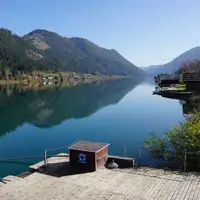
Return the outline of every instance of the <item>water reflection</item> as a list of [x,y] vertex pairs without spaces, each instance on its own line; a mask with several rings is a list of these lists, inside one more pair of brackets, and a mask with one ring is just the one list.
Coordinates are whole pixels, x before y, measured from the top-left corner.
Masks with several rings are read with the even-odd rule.
[[[176,95],[169,95],[167,92],[167,95],[163,94],[158,94],[160,95],[164,98],[175,99],[179,100],[180,105],[182,106],[182,110],[183,114],[191,114],[196,112],[200,112],[200,96],[198,95],[184,94],[186,95],[180,95],[174,94]],[[155,92],[158,92],[162,89],[158,86],[155,86]]]
[[84,84],[74,87],[57,87],[59,86],[36,89],[28,89],[23,87],[19,85],[5,86],[0,86],[0,136],[8,132],[15,130],[19,126],[27,122],[39,127],[50,127],[62,123],[64,120],[72,118],[81,118],[86,117],[94,113],[98,110],[104,107],[109,105],[118,103],[128,92],[142,82],[131,79],[123,79],[117,80],[108,81],[101,83]]
[[191,114],[196,112],[200,112],[200,100],[191,100],[181,101],[180,99],[180,103],[182,106],[183,114]]

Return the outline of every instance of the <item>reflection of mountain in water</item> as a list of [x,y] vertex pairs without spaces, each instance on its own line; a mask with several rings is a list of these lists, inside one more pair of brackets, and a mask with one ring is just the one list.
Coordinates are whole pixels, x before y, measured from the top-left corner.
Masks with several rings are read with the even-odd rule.
[[41,127],[50,127],[59,124],[67,119],[74,118],[81,118],[86,117],[92,114],[98,110],[108,105],[115,104],[121,100],[127,93],[140,83],[138,81],[130,79],[122,79],[118,80],[107,81],[102,83],[98,83],[80,85],[75,87],[52,87],[47,89],[31,90],[24,92],[22,88],[12,87],[11,89],[9,86],[0,88],[0,134],[6,133],[16,129],[16,127],[21,125],[26,122],[32,123],[36,126]]

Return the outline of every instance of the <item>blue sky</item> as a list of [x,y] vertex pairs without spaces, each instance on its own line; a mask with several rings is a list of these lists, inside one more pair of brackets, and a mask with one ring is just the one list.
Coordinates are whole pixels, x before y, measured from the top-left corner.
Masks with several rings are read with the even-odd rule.
[[113,48],[120,52],[123,56],[138,66],[146,66],[154,64],[163,64],[171,60],[178,55],[189,49],[200,45],[200,0],[1,0],[0,9],[0,26],[7,28],[11,30],[19,35],[23,35],[35,29],[40,28],[56,32],[63,36],[71,37],[75,36],[87,38],[98,45],[109,49]]

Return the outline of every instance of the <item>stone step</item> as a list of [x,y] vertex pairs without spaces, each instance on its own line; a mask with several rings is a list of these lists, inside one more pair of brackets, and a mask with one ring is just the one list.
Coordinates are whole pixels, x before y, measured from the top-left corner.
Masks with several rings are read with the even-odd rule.
[[3,178],[2,179],[2,183],[3,181],[6,185],[8,183],[17,181],[23,179],[21,177],[9,175],[10,176],[7,176]]
[[4,188],[3,187],[8,185],[9,184],[14,183],[20,180],[21,180],[23,179],[17,176],[14,176],[10,175],[5,177],[1,179],[0,180],[0,188]]
[[[69,154],[63,153],[59,153],[61,154],[57,154],[57,157],[51,157],[47,159],[47,163],[49,164],[53,164],[65,162],[69,162]],[[33,171],[37,171],[42,172],[44,171],[44,161],[40,161],[42,162],[39,162],[33,165],[29,166],[29,170]]]
[[45,186],[47,184],[51,184],[57,181],[59,179],[55,177],[50,177],[50,176],[35,172],[24,178],[16,177],[16,178],[9,176],[8,179],[6,179],[7,177],[4,178],[7,180],[9,179],[9,180],[13,179],[7,184],[5,184],[1,185],[0,190],[0,199],[4,199],[6,196],[8,199],[12,199],[12,197],[19,197],[22,192],[29,193],[30,193],[30,188],[35,188],[35,190],[38,190],[41,186],[41,188]]

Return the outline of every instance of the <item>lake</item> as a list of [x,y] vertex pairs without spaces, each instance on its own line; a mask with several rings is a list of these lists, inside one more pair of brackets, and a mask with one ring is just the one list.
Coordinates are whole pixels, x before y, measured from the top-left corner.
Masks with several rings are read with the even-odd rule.
[[[152,92],[155,88],[153,81],[143,81],[128,79],[122,79],[120,80],[112,80],[101,83],[94,83],[68,87],[62,86],[50,87],[46,87],[38,89],[26,89],[19,86],[0,86],[0,159],[12,157],[34,156],[36,155],[43,156],[45,149],[54,148],[69,144],[79,140],[85,140],[110,143],[109,154],[130,156],[134,157],[138,157],[138,147],[142,147],[144,139],[154,132],[160,135],[177,124],[184,119],[183,114],[183,103],[178,100],[168,99],[153,95]],[[41,158],[22,159],[22,163],[14,162],[10,163],[0,162],[0,178],[10,174],[15,175],[19,174],[27,170],[30,164],[43,159]],[[150,162],[149,155],[145,154],[140,158],[142,162]],[[66,148],[59,152],[67,152]]]

